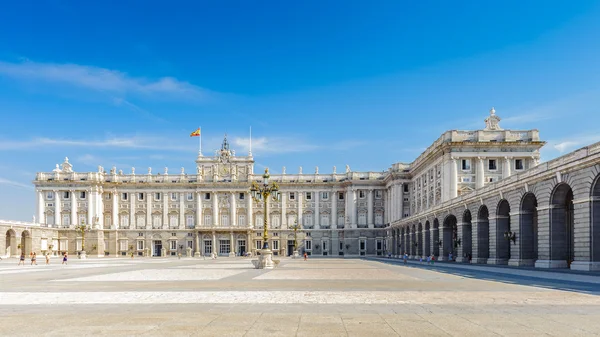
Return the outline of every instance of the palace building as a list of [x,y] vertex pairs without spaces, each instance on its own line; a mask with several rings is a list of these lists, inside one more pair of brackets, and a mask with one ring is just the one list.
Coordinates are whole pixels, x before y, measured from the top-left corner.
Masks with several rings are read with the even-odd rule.
[[[166,168],[162,171],[113,168],[107,171],[102,166],[95,172],[77,172],[67,158],[52,171],[37,173],[34,182],[37,202],[36,219],[33,223],[0,222],[0,228],[7,234],[2,250],[13,257],[19,253],[19,249],[74,254],[82,249],[82,233],[76,226],[85,225],[85,249],[90,256],[120,256],[133,254],[143,256],[165,256],[181,254],[185,256],[236,256],[254,252],[262,246],[263,217],[268,218],[270,247],[278,255],[291,256],[296,241],[299,250],[318,256],[355,256],[400,255],[407,251],[413,257],[434,253],[433,235],[428,240],[429,249],[425,249],[425,230],[415,227],[425,221],[419,216],[442,217],[436,210],[447,210],[448,206],[463,207],[453,202],[498,185],[516,175],[521,175],[539,167],[540,149],[546,142],[540,141],[538,130],[503,130],[499,124],[500,119],[492,108],[482,130],[466,131],[453,130],[445,132],[411,163],[394,163],[386,171],[368,172],[354,172],[347,166],[339,173],[335,166],[330,173],[319,172],[318,166],[311,172],[286,173],[285,166],[280,174],[270,174],[270,180],[278,183],[282,200],[268,200],[266,215],[262,203],[255,202],[250,195],[251,182],[262,182],[264,172],[255,172],[252,152],[239,156],[230,147],[226,137],[214,156],[197,155],[195,172],[173,171]],[[438,235],[436,243],[447,237]],[[437,249],[438,255],[448,251]]]

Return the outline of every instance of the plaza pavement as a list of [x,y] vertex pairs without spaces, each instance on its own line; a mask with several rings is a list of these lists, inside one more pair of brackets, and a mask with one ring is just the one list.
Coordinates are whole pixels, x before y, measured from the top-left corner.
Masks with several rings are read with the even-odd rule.
[[67,266],[55,257],[47,267],[42,258],[37,266],[17,266],[17,259],[0,260],[0,336],[78,336],[97,335],[128,336],[141,335],[176,336],[591,336],[600,334],[600,278],[597,274],[571,273],[437,263],[433,266],[412,262],[406,265],[397,260],[383,259],[340,259],[312,258],[307,261],[283,258],[279,268],[274,270],[255,270],[249,258],[189,259],[163,258],[99,258],[84,260],[71,259]]

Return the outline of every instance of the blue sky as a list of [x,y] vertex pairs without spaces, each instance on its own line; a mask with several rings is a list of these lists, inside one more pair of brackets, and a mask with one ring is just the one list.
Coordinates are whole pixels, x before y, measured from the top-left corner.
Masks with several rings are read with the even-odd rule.
[[393,162],[410,162],[447,129],[481,129],[490,108],[494,106],[505,129],[537,129],[548,143],[541,153],[544,161],[600,140],[598,129],[600,118],[600,3],[582,0],[569,2],[559,1],[427,1],[417,2],[395,1],[212,1],[104,1],[95,3],[76,1],[24,1],[4,3],[0,18],[0,219],[30,220],[36,206],[31,181],[37,171],[50,171],[68,155],[76,171],[95,171],[98,165],[130,171],[131,166],[145,171],[147,167],[193,170],[198,140],[188,136],[197,126],[202,126],[205,155],[217,149],[226,132],[238,154],[247,152],[248,128],[253,127],[253,153],[259,170],[266,165],[277,174],[283,165],[292,174],[302,165],[304,172],[331,172],[333,165],[363,171],[385,171]]

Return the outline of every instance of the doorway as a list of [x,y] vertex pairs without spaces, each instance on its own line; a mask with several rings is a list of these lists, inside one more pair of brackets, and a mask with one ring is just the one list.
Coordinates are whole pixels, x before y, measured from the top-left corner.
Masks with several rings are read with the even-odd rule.
[[294,249],[294,240],[288,240],[287,247],[288,247],[287,252],[287,256],[289,256],[293,255]]
[[238,240],[238,247],[237,252],[241,255],[239,256],[244,256],[246,253],[246,240]]
[[161,255],[162,247],[162,241],[160,240],[155,240],[154,243],[154,249],[153,256],[158,257],[162,256]]

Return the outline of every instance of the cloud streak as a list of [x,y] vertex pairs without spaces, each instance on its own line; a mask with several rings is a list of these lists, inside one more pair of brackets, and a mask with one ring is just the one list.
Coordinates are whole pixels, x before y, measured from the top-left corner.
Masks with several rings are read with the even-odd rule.
[[3,178],[0,178],[0,185],[7,185],[21,188],[25,189],[32,190],[35,188],[31,185],[25,184],[15,181]]
[[139,77],[132,77],[125,73],[115,70],[91,66],[72,64],[42,63],[27,61],[19,63],[13,63],[0,61],[0,75],[22,80],[44,81],[54,83],[60,83],[88,89],[96,91],[126,94],[130,93],[150,96],[160,94],[199,99],[206,99],[209,95],[209,91],[184,81],[180,81],[172,77],[165,77],[153,80]]

